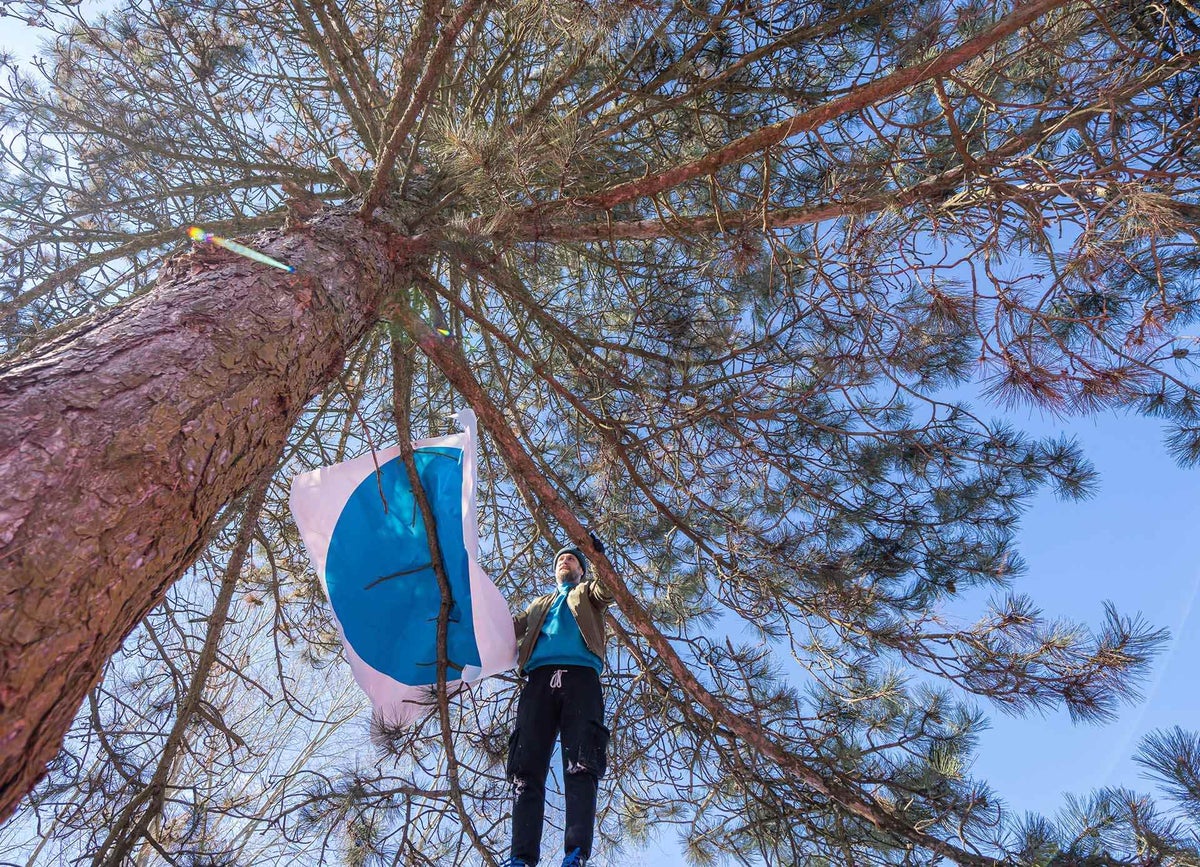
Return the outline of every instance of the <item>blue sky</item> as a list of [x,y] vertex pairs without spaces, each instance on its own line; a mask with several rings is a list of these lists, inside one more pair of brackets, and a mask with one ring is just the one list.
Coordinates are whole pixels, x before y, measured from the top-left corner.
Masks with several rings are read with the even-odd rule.
[[[1031,595],[1046,613],[1098,625],[1102,618],[1104,600],[1112,600],[1123,614],[1141,613],[1149,622],[1171,630],[1172,644],[1155,660],[1142,703],[1124,708],[1117,721],[1104,725],[1073,725],[1064,711],[1018,719],[993,711],[991,729],[982,735],[972,774],[989,781],[1010,807],[1054,814],[1067,793],[1085,794],[1100,786],[1120,785],[1145,790],[1150,788],[1130,759],[1140,738],[1152,729],[1177,725],[1195,729],[1200,718],[1200,693],[1193,667],[1200,658],[1200,532],[1199,469],[1181,470],[1166,453],[1159,421],[1114,415],[1083,419],[1060,419],[1022,412],[1006,414],[1015,425],[1040,436],[1066,434],[1078,440],[1101,474],[1098,495],[1084,502],[1062,503],[1047,492],[1035,500],[1022,522],[1018,540],[1029,570],[1015,582],[1015,590]],[[618,863],[673,867],[685,863],[670,839],[639,854],[627,854]],[[26,29],[11,17],[0,19],[0,46],[27,57],[32,50]],[[546,841],[548,854],[557,845],[552,833]],[[599,853],[598,866],[617,863]]]
[[[1055,815],[1069,793],[1085,795],[1102,786],[1123,786],[1147,792],[1151,787],[1131,759],[1141,737],[1154,729],[1178,725],[1194,729],[1200,719],[1200,699],[1194,667],[1200,659],[1200,502],[1196,492],[1200,469],[1181,470],[1167,454],[1159,421],[1125,415],[1063,420],[1022,412],[1003,415],[1034,435],[1075,437],[1101,474],[1097,495],[1083,502],[1059,502],[1049,492],[1038,497],[1023,518],[1017,540],[1029,567],[1012,588],[1032,596],[1046,614],[1094,624],[1102,622],[1104,600],[1112,600],[1123,615],[1141,614],[1154,625],[1169,628],[1173,641],[1158,657],[1144,685],[1144,701],[1122,709],[1117,720],[1108,724],[1073,724],[1065,711],[1019,718],[991,710],[991,727],[979,738],[979,750],[970,773],[989,782],[1011,809]],[[673,841],[665,838],[640,855],[631,855],[612,864],[678,867],[686,864]],[[963,612],[979,613],[984,599],[964,601]]]
[[[1140,738],[1153,729],[1178,725],[1195,729],[1200,713],[1195,667],[1200,658],[1200,499],[1197,495],[1198,469],[1181,470],[1167,454],[1159,421],[1124,415],[1062,420],[1024,412],[1006,414],[1015,425],[1040,436],[1066,434],[1077,439],[1101,475],[1097,495],[1083,502],[1059,502],[1049,492],[1038,497],[1023,518],[1017,540],[1029,569],[1015,581],[1014,590],[1031,595],[1047,615],[1100,624],[1105,600],[1112,600],[1124,615],[1140,613],[1153,624],[1170,629],[1172,644],[1158,657],[1144,686],[1145,700],[1121,710],[1118,720],[1105,725],[1073,724],[1065,711],[1019,718],[992,711],[990,729],[981,736],[972,774],[989,782],[1011,808],[1054,815],[1070,793],[1085,795],[1101,786],[1123,786],[1146,791],[1151,788],[1131,759]],[[673,866],[686,864],[670,841],[661,841],[662,860],[654,861],[651,850],[622,863]]]
[[1022,521],[1018,544],[1030,567],[1016,587],[1034,598],[1047,614],[1100,623],[1103,600],[1112,600],[1123,614],[1142,613],[1151,623],[1169,628],[1173,641],[1155,662],[1141,704],[1125,708],[1117,721],[1106,725],[1072,725],[1065,712],[1020,719],[993,713],[992,729],[982,737],[974,773],[989,780],[1012,806],[1053,813],[1067,792],[1086,793],[1097,786],[1118,785],[1148,789],[1130,758],[1140,738],[1152,729],[1176,725],[1194,728],[1200,712],[1192,668],[1200,656],[1200,616],[1195,612],[1200,580],[1200,500],[1196,495],[1198,470],[1181,470],[1166,453],[1159,421],[1127,416],[1067,420],[1047,420],[1036,415],[1013,418],[1031,432],[1075,436],[1100,473],[1100,491],[1089,501],[1062,504],[1046,493],[1037,499]]

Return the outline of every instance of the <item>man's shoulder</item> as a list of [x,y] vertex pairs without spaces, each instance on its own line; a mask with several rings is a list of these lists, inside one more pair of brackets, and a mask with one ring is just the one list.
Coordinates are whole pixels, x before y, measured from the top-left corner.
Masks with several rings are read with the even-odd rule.
[[570,591],[583,599],[594,600],[604,606],[612,602],[612,596],[597,576],[580,582]]

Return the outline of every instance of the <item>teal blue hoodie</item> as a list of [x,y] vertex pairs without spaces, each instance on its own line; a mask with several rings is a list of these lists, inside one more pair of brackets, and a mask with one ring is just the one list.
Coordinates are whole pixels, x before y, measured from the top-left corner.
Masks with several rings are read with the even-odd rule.
[[532,653],[524,668],[528,672],[536,668],[557,665],[569,665],[590,666],[601,674],[604,662],[586,646],[578,624],[567,603],[567,597],[574,584],[560,584],[544,621]]

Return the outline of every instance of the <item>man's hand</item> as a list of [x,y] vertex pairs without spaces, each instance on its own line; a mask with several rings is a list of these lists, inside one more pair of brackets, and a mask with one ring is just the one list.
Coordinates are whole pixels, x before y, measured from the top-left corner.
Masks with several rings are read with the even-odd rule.
[[594,532],[590,531],[587,533],[593,545],[597,552],[602,555],[606,553],[606,547],[602,541],[598,538]]

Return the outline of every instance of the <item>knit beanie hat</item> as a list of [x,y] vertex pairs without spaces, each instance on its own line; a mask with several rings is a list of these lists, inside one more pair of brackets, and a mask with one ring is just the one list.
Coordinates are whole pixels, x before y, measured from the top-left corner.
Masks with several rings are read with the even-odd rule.
[[560,549],[556,554],[553,561],[555,573],[556,567],[559,557],[568,553],[574,555],[580,564],[584,576],[586,576],[588,567],[588,561],[580,550],[572,546],[567,546]]

